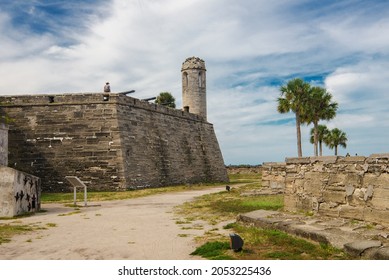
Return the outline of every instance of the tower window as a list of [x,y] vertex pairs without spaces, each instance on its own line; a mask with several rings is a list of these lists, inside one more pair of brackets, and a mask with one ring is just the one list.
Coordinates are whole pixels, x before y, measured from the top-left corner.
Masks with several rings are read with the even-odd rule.
[[198,75],[198,83],[199,87],[202,87],[203,85],[202,72],[199,72]]
[[184,72],[183,75],[183,86],[186,87],[188,86],[188,76],[187,72]]

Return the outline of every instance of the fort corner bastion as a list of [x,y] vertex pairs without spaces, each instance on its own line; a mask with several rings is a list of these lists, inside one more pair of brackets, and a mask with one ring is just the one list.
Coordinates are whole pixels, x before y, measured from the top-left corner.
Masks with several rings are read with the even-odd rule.
[[[64,176],[76,176],[86,183],[89,190],[120,190],[204,182],[227,182],[228,178],[221,151],[212,124],[206,121],[205,86],[205,63],[198,58],[192,57],[183,62],[183,96],[185,93],[185,110],[174,109],[114,92],[0,96],[0,113],[10,118],[9,131],[9,151],[8,166],[15,168],[41,178],[42,192],[56,192],[67,191],[70,186]],[[200,70],[198,60],[204,67]],[[195,105],[191,111],[191,101]],[[194,64],[194,69],[187,67]],[[190,100],[191,94],[195,101]],[[203,94],[198,99],[197,94]]]

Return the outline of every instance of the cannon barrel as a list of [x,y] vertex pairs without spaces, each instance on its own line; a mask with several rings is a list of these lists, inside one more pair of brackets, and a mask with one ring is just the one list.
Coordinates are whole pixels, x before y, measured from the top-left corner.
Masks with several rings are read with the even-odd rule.
[[148,98],[142,99],[144,101],[150,101],[156,99],[156,97],[152,97]]
[[121,94],[126,95],[132,93],[136,92],[134,91],[136,90],[131,90],[129,91],[120,92],[117,94]]

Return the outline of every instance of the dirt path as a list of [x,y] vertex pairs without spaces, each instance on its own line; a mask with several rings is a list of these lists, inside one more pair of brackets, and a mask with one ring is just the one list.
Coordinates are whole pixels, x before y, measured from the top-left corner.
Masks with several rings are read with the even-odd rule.
[[27,260],[38,259],[48,260],[53,259],[75,260],[82,259],[107,259],[111,260],[132,259],[136,260],[157,259],[169,260],[174,259],[199,259],[189,255],[195,248],[192,232],[189,236],[187,231],[183,231],[176,223],[177,216],[173,213],[174,206],[181,204],[203,194],[222,191],[224,187],[201,190],[163,194],[127,200],[92,203],[99,206],[82,208],[80,213],[65,215],[74,212],[73,208],[65,207],[61,204],[45,204],[41,207],[48,211],[34,216],[16,220],[4,220],[0,223],[10,223],[35,224],[48,229],[32,231],[27,234],[14,236],[11,242],[0,245],[0,259],[23,259]]

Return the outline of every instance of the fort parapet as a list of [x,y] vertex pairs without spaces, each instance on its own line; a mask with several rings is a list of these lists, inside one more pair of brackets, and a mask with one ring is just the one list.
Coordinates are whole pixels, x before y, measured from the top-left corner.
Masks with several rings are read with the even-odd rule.
[[50,192],[66,191],[69,186],[64,176],[76,176],[86,183],[91,190],[121,190],[203,182],[227,182],[228,178],[219,146],[212,124],[207,122],[204,117],[192,113],[154,104],[117,93],[80,93],[74,94],[0,96],[0,110],[11,119],[9,134],[9,154],[8,165],[41,178],[42,191]]

